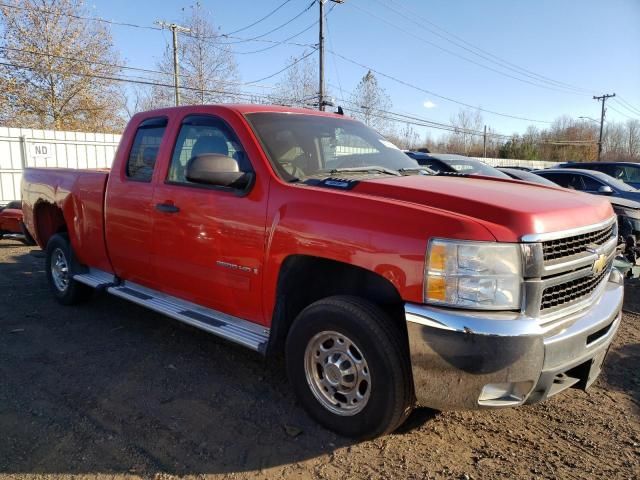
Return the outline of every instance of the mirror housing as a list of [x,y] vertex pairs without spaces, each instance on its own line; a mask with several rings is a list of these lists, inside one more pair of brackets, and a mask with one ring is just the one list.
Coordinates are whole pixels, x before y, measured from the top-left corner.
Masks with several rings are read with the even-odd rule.
[[244,188],[250,184],[253,177],[253,173],[240,171],[238,163],[234,158],[224,155],[208,153],[192,157],[189,161],[186,168],[186,179],[190,182],[206,185],[222,187]]
[[603,185],[599,187],[597,191],[599,194],[610,195],[614,193],[611,187],[607,185]]

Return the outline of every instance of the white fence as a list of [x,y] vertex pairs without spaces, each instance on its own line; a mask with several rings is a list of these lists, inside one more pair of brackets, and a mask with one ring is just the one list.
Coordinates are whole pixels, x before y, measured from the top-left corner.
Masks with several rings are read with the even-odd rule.
[[5,204],[10,201],[20,199],[20,185],[23,168],[30,167],[69,168],[85,169],[109,168],[111,164],[121,135],[94,133],[71,132],[0,127],[0,204]]
[[503,167],[514,166],[526,167],[536,169],[541,169],[553,167],[559,163],[559,162],[550,161],[532,160],[502,159],[503,158],[492,158],[472,157],[494,167],[503,166]]

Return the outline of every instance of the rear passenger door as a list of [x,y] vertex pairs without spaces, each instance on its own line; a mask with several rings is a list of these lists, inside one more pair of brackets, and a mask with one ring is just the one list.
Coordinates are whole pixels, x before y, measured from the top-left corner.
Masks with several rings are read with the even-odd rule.
[[105,215],[106,223],[106,237],[110,259],[116,274],[121,278],[152,287],[157,286],[157,278],[152,271],[151,259],[153,216],[153,197],[154,185],[152,181],[160,147],[164,139],[168,120],[162,117],[143,120],[138,126],[131,144],[120,147],[130,149],[126,154],[126,160],[119,171],[112,170],[108,183]]

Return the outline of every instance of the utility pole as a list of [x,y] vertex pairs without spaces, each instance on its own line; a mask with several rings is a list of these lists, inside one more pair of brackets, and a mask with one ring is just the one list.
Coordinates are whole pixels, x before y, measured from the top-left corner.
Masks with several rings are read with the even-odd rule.
[[157,24],[163,28],[169,29],[172,31],[173,43],[173,53],[174,75],[175,99],[175,105],[178,106],[180,105],[180,95],[179,88],[180,84],[179,80],[180,76],[179,71],[178,44],[178,38],[177,36],[178,32],[190,32],[190,29],[179,25],[174,23],[169,24],[163,21],[158,21]]
[[487,149],[487,127],[488,126],[484,125],[483,145],[483,158],[486,158],[487,152],[486,147]]
[[602,147],[603,127],[606,109],[605,111],[605,103],[607,98],[615,97],[617,95],[614,93],[612,94],[604,94],[601,96],[593,96],[593,99],[602,102],[601,109],[600,130],[598,146],[598,152],[597,161],[601,160]]
[[[324,5],[327,0],[317,0],[319,4],[319,42],[318,46],[319,54],[319,79],[318,102],[318,106],[319,110],[324,111],[325,103],[324,92],[325,92],[324,69]],[[337,4],[344,3],[344,0],[330,0]]]

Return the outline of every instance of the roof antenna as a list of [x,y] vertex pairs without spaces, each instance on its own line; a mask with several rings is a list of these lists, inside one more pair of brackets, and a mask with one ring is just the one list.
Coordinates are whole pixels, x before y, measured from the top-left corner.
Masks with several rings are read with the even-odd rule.
[[344,115],[344,111],[342,107],[343,106],[338,106],[337,108],[337,112],[335,112],[339,115],[343,115],[342,116]]

